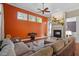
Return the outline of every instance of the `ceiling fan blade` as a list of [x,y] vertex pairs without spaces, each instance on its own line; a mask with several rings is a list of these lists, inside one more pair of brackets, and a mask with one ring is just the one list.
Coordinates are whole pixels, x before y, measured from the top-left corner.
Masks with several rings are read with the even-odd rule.
[[38,11],[37,13],[42,13],[42,11]]
[[48,7],[44,8],[44,3],[42,3],[43,7],[42,9],[38,8],[37,10],[39,10],[38,14],[39,13],[45,14],[43,13],[47,12],[51,12],[47,10],[50,9]]
[[51,12],[49,11],[44,11],[47,12]]
[[42,10],[38,8],[37,10]]
[[44,10],[44,11],[48,10],[48,8],[47,6]]

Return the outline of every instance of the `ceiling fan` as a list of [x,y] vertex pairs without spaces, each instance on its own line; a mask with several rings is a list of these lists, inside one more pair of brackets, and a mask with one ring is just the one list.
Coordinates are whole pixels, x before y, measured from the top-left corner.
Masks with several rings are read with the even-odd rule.
[[41,10],[38,12],[41,12],[43,15],[45,12],[49,13],[51,11],[47,10],[50,8],[44,6],[44,3],[42,3],[42,9],[37,8],[39,9],[37,10]]

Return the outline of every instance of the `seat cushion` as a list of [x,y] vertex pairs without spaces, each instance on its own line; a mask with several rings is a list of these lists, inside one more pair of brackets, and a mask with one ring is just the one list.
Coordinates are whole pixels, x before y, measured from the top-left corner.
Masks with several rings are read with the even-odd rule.
[[10,40],[12,39],[7,39],[9,38],[5,39],[4,38],[2,45],[3,45],[7,44],[13,47],[14,49],[14,43]]
[[69,42],[68,41],[68,39],[64,39],[64,43],[66,46]]
[[51,56],[53,53],[53,47],[52,49],[49,45],[48,47],[41,48],[41,49],[31,55],[32,56]]
[[51,47],[53,48],[53,52],[55,53],[62,49],[64,46],[64,41],[62,40],[56,40],[58,41],[54,43]]
[[6,45],[0,52],[0,56],[16,56],[14,49],[11,45]]
[[26,43],[28,47],[34,51],[36,51],[44,47],[44,40],[37,40],[37,41]]
[[[13,42],[9,39],[4,39],[2,45],[4,46],[0,52],[0,56],[15,56],[16,54],[15,53],[14,46]],[[3,45],[7,44],[6,45],[6,46]]]
[[22,42],[18,42],[20,43],[15,43],[15,51],[16,55],[19,55],[17,56],[22,55],[26,53],[32,49],[28,48],[28,46]]
[[21,56],[29,56],[35,52],[32,51],[30,51],[26,53]]

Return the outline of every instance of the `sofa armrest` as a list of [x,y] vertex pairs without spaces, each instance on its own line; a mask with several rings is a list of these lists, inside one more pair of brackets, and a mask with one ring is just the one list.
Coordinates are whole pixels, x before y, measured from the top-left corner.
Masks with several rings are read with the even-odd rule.
[[70,56],[74,55],[75,49],[75,40],[73,39],[71,39],[67,45],[58,52],[55,54],[58,56]]
[[30,56],[52,56],[53,52],[53,47],[52,49],[49,45],[48,47],[45,47],[37,51]]

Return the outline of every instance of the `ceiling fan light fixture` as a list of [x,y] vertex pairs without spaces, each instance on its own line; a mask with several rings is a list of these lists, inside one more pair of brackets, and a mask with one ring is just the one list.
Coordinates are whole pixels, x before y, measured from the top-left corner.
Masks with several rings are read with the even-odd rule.
[[38,8],[38,11],[39,9],[42,13],[43,14],[46,12],[47,13],[51,12],[48,10],[49,8],[44,6],[44,3],[42,3],[43,8],[42,9]]

